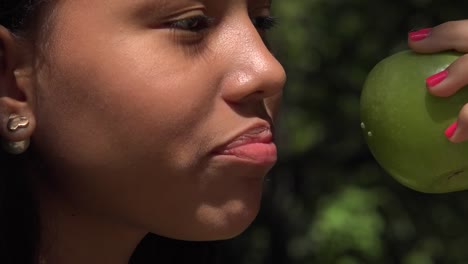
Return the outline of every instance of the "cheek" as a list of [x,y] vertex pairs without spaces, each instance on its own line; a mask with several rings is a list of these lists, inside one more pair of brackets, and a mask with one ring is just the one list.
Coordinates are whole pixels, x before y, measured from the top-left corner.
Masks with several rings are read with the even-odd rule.
[[[231,226],[237,231],[246,226],[257,212],[261,193],[261,179],[255,182],[240,180],[236,176],[247,174],[258,175],[264,172],[242,170],[236,171],[229,168],[206,166],[206,153],[214,139],[219,140],[226,138],[226,130],[237,126],[245,120],[226,105],[220,96],[218,81],[222,76],[218,70],[223,62],[209,64],[204,60],[188,59],[184,54],[154,40],[130,39],[117,41],[104,36],[92,43],[83,41],[78,36],[67,38],[68,42],[54,44],[43,68],[38,71],[38,88],[37,129],[33,140],[57,172],[53,176],[54,184],[66,198],[75,204],[93,212],[130,222],[144,222],[153,227],[182,235],[203,226],[211,228],[215,222]],[[200,229],[200,236],[208,230]]]
[[[60,49],[56,50],[43,69],[38,72],[38,87],[37,130],[33,139],[48,161],[54,161],[53,167],[58,172],[53,179],[54,183],[73,204],[91,204],[96,212],[101,208],[107,208],[106,212],[136,212],[128,215],[142,215],[148,205],[144,201],[164,201],[151,205],[156,211],[171,211],[171,206],[180,207],[197,206],[187,202],[186,197],[196,197],[198,178],[193,175],[197,173],[202,156],[198,154],[207,134],[206,123],[212,116],[217,93],[211,80],[211,74],[199,71],[173,54],[157,55],[162,52],[142,52],[139,47],[123,45],[104,49],[91,49],[94,53],[71,54]],[[167,202],[174,194],[181,191],[185,194],[180,201]]]
[[[193,144],[193,138],[200,134],[204,121],[212,112],[216,98],[216,86],[207,70],[200,70],[175,54],[161,52],[157,47],[150,49],[143,41],[141,46],[136,45],[137,41],[129,41],[128,46],[124,41],[117,45],[104,45],[101,50],[99,45],[86,48],[86,43],[78,43],[82,52],[78,54],[70,53],[68,49],[56,49],[47,64],[49,68],[41,72],[39,80],[40,88],[38,114],[38,137],[44,146],[61,157],[66,158],[77,166],[82,166],[88,163],[97,165],[101,162],[116,163],[129,157],[139,157],[151,155],[160,155],[165,151],[168,156],[187,155],[196,147],[186,149],[184,152],[174,149]],[[73,44],[63,44],[58,46],[66,47]]]

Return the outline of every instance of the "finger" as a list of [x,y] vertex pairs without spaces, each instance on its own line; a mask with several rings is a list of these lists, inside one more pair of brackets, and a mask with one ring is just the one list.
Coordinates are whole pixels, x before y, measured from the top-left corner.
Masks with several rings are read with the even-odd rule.
[[463,53],[468,52],[468,20],[461,20],[457,21],[452,21],[441,24],[433,28],[428,28],[408,33],[408,44],[411,49],[419,53],[433,53],[448,50],[455,50]]
[[459,113],[458,120],[446,129],[445,134],[448,139],[452,142],[455,143],[459,143],[468,140],[468,104],[465,104]]
[[468,66],[468,54],[460,57],[456,60],[449,66],[445,69],[431,76],[426,79],[426,85],[430,93],[436,96],[445,97],[450,96],[454,94],[459,90],[468,84],[468,76],[467,72]]

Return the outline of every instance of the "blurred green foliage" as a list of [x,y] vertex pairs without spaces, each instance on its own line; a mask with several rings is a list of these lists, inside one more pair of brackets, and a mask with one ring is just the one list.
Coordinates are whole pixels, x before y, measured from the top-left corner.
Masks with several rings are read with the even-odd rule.
[[263,263],[308,264],[312,263],[325,264],[389,263],[418,264],[445,263],[468,263],[468,195],[468,191],[438,195],[418,193],[399,185],[378,166],[365,146],[361,133],[359,115],[359,101],[361,88],[367,74],[376,63],[388,55],[406,48],[407,31],[434,26],[446,21],[468,18],[468,1],[418,0],[288,0],[274,2],[274,14],[280,18],[279,26],[270,37],[273,51],[289,73],[279,131],[280,149],[280,161],[267,180],[262,210],[253,226],[239,237],[222,243],[222,263],[250,264]]

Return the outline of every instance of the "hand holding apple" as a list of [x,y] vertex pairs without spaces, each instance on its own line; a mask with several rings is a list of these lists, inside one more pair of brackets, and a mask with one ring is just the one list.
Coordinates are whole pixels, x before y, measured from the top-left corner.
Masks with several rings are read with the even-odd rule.
[[385,170],[402,184],[421,192],[442,193],[468,189],[468,142],[459,143],[468,139],[468,88],[464,88],[468,83],[468,55],[464,55],[468,50],[468,21],[447,22],[437,27],[410,32],[408,36],[409,45],[413,50],[396,54],[380,62],[370,73],[365,83],[361,99],[361,125],[369,147],[375,158]]
[[[468,20],[462,20],[447,22],[432,28],[427,28],[408,33],[408,41],[409,47],[418,53],[435,53],[443,51],[454,50],[463,53],[468,53]],[[451,65],[432,76],[427,76],[426,82],[429,93],[435,96],[444,97],[448,97],[456,93],[463,87],[468,84],[468,55],[463,55],[452,63]],[[468,104],[467,104],[459,111],[458,120],[453,123],[446,129],[445,133],[451,142],[457,143],[468,140]]]
[[361,127],[370,150],[380,165],[392,176],[403,185],[422,192],[441,193],[468,189],[468,142],[460,144],[453,144],[444,135],[444,130],[457,119],[458,113],[468,100],[468,89],[463,89],[454,95],[446,98],[434,96],[427,91],[424,81],[426,77],[436,74],[461,57],[461,54],[453,52],[445,52],[428,55],[418,54],[411,51],[403,51],[387,58],[378,63],[369,74],[364,85],[361,96]]

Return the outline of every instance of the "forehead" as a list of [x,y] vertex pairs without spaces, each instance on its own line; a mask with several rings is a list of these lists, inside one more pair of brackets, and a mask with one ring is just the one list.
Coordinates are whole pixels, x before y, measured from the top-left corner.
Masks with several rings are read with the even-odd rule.
[[264,4],[271,5],[273,0],[104,0],[109,2],[120,1],[127,2],[127,4],[132,5],[142,4],[147,5],[156,5],[162,7],[173,5],[186,4],[194,4],[219,5],[226,5],[233,4],[241,2],[246,2],[249,4]]
[[127,19],[120,19],[120,22],[129,20],[128,18],[133,19],[163,18],[170,13],[179,12],[196,8],[201,9],[206,8],[208,12],[222,12],[228,8],[233,7],[251,8],[268,7],[272,4],[272,0],[62,0],[54,2],[49,2],[55,7],[48,10],[53,10],[52,14],[54,18],[59,19],[80,21],[92,19],[94,23],[110,22],[110,18],[114,19],[119,18],[125,18]]
[[134,8],[140,6],[156,7],[161,9],[186,5],[192,5],[215,6],[224,6],[241,4],[256,5],[271,5],[273,0],[80,0],[64,0],[60,1],[57,1],[57,3],[74,3],[74,6],[79,6],[85,8],[91,8],[94,6],[104,6],[110,9],[118,7],[130,8]]

